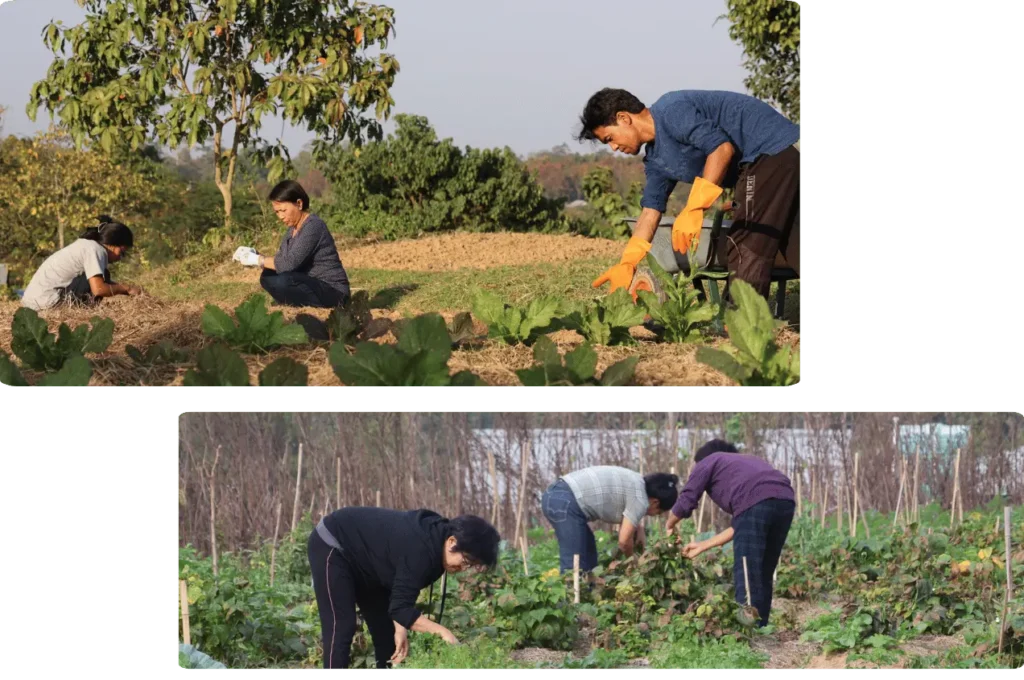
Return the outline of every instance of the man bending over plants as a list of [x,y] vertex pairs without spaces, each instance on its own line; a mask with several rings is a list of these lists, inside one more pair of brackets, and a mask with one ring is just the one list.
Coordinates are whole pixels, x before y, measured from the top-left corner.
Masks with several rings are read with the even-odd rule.
[[757,609],[760,616],[759,626],[767,625],[771,607],[774,575],[795,511],[795,497],[789,478],[762,459],[751,455],[740,454],[734,445],[716,438],[701,446],[695,454],[696,463],[671,512],[665,529],[671,533],[680,520],[691,516],[705,490],[715,504],[733,516],[730,528],[705,541],[689,543],[682,548],[683,556],[691,559],[709,549],[734,541],[734,581],[737,602],[746,604],[746,581],[750,586],[750,601]]
[[593,281],[594,288],[610,281],[612,290],[629,286],[639,262],[646,256],[669,197],[677,182],[693,183],[685,208],[676,218],[672,230],[673,249],[684,254],[699,237],[705,211],[713,206],[725,188],[736,187],[734,222],[726,245],[729,271],[767,297],[772,267],[777,253],[781,251],[792,270],[799,271],[799,151],[793,146],[799,139],[799,128],[767,104],[747,95],[722,91],[684,90],[666,93],[648,108],[638,98],[623,89],[604,88],[591,97],[582,114],[579,141],[596,140],[620,152],[637,155],[644,144],[645,185],[641,202],[642,212],[620,262]]
[[591,571],[597,566],[598,560],[595,536],[588,523],[597,520],[620,525],[618,546],[627,557],[633,553],[635,545],[645,543],[645,534],[642,524],[643,516],[655,516],[668,511],[677,500],[678,476],[664,473],[654,473],[643,476],[629,469],[615,466],[593,466],[564,475],[546,490],[542,498],[542,511],[554,528],[559,547],[560,571],[564,572],[573,569],[573,556],[579,554],[581,571]]
[[497,561],[500,538],[494,527],[477,516],[463,515],[450,520],[430,510],[402,511],[381,508],[349,507],[338,510],[323,518],[308,539],[308,554],[322,627],[324,668],[345,668],[349,667],[351,642],[356,631],[356,606],[366,622],[373,642],[377,668],[387,668],[404,660],[409,652],[408,630],[437,634],[452,645],[459,642],[447,628],[421,615],[415,605],[420,591],[441,577],[444,572],[457,573],[473,567],[493,567]]

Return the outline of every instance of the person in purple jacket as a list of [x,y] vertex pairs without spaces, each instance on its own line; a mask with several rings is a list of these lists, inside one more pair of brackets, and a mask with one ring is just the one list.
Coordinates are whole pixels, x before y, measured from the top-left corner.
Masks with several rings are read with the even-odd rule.
[[761,626],[767,625],[771,608],[774,574],[794,516],[795,496],[789,478],[762,459],[752,455],[740,454],[733,444],[716,439],[705,443],[695,454],[695,466],[670,513],[666,528],[670,534],[680,520],[691,516],[703,493],[707,492],[713,502],[733,517],[730,528],[705,541],[691,542],[682,548],[683,556],[691,559],[711,548],[734,542],[734,581],[737,602],[747,602],[743,560],[746,556],[746,578],[750,586],[750,601],[758,610]]

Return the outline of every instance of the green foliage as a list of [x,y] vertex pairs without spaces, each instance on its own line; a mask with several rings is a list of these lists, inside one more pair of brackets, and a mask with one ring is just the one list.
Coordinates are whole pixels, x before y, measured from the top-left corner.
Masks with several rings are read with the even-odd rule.
[[612,238],[621,238],[629,235],[629,229],[624,220],[626,217],[638,215],[641,210],[640,202],[643,184],[639,182],[632,182],[625,197],[615,191],[613,170],[606,166],[597,166],[587,172],[582,181],[582,193],[590,208],[594,213],[597,223],[593,229],[596,235]]
[[495,640],[485,637],[476,638],[455,646],[451,646],[434,636],[414,633],[410,638],[410,654],[399,667],[413,669],[497,669],[522,667],[509,658],[510,649],[500,640]]
[[530,579],[525,577],[514,579],[495,593],[495,613],[502,618],[502,625],[513,630],[522,646],[538,646],[556,649],[571,649],[578,633],[575,610],[570,601],[570,591],[564,578]]
[[590,651],[585,658],[579,659],[569,657],[563,662],[562,667],[573,669],[604,668],[616,668],[627,665],[629,660],[629,655],[621,649],[611,650],[597,648]]
[[179,666],[183,668],[196,669],[222,669],[227,667],[191,645],[179,644]]
[[[48,331],[47,323],[32,309],[20,308],[15,313],[12,323],[11,349],[20,360],[23,368],[46,373],[35,384],[42,386],[83,386],[88,384],[92,371],[91,364],[83,355],[87,353],[100,353],[108,348],[112,340],[114,324],[110,318],[92,317],[89,324],[82,324],[72,329],[65,322],[59,326],[56,336]],[[0,383],[23,386],[28,384],[21,372],[5,352],[0,357]]]
[[671,669],[699,668],[742,669],[762,669],[769,658],[767,654],[754,651],[750,646],[728,635],[719,639],[712,638],[702,640],[691,638],[671,646],[665,646],[652,656],[651,663],[653,667]]
[[729,34],[731,39],[742,45],[746,60],[743,65],[750,73],[743,82],[753,96],[766,100],[781,110],[783,114],[798,122],[800,115],[800,6],[797,2],[774,0],[728,0],[726,17],[730,21]]
[[600,345],[633,345],[637,344],[629,332],[630,328],[643,324],[645,316],[644,309],[634,304],[631,295],[624,287],[605,297],[596,299],[580,311],[574,312],[564,319],[563,324],[579,333],[590,343]]
[[[325,144],[349,140],[358,146],[366,135],[378,139],[382,133],[379,119],[388,115],[393,104],[390,92],[399,65],[392,55],[382,52],[393,30],[394,12],[388,7],[334,0],[323,2],[278,3],[225,0],[204,4],[200,14],[188,3],[153,0],[81,0],[86,12],[84,23],[69,28],[55,21],[43,29],[43,44],[55,55],[46,77],[32,87],[27,112],[32,119],[43,106],[70,132],[79,147],[89,138],[108,153],[122,147],[136,150],[153,138],[162,146],[200,145],[213,140],[217,182],[225,191],[225,215],[231,216],[230,192],[239,151],[253,148],[269,169],[272,182],[285,170],[287,152],[282,145],[265,143],[259,134],[264,116],[276,114],[293,124],[303,124]],[[363,115],[373,109],[376,120]]]
[[779,346],[775,340],[775,329],[782,324],[773,318],[766,302],[750,285],[743,281],[737,280],[732,282],[730,289],[738,309],[726,309],[725,317],[730,343],[722,350],[706,347],[698,347],[696,359],[723,373],[741,385],[792,385],[799,381],[799,353],[787,346]]
[[401,114],[396,116],[396,131],[386,138],[357,149],[341,147],[321,148],[318,154],[318,165],[334,186],[328,222],[341,225],[342,231],[353,236],[372,234],[391,239],[444,230],[520,231],[548,229],[556,224],[560,203],[544,197],[540,186],[510,149],[479,150],[468,147],[463,152],[450,139],[440,140],[425,117]]
[[559,307],[559,301],[552,297],[543,297],[532,300],[526,308],[515,307],[507,304],[497,295],[482,289],[477,289],[474,294],[473,313],[476,317],[488,325],[488,336],[508,344],[533,344],[541,334],[550,331]]
[[447,363],[451,355],[451,340],[443,318],[435,313],[428,313],[407,321],[397,330],[398,342],[394,345],[363,342],[357,344],[351,355],[343,343],[338,342],[331,346],[329,358],[336,374],[346,385],[361,386],[397,386],[430,385],[435,386],[458,385],[465,386],[481,384],[478,377],[465,370],[450,376]]
[[632,379],[639,357],[630,357],[608,367],[600,378],[596,378],[597,354],[589,343],[584,343],[564,355],[564,362],[555,343],[545,336],[540,336],[535,344],[533,354],[535,362],[534,366],[516,371],[521,383],[527,386],[582,385],[599,385],[608,386],[627,385]]
[[196,369],[189,369],[183,379],[185,386],[246,386],[250,385],[248,368],[242,358],[235,352],[219,343],[215,343],[198,352]]
[[[661,302],[657,295],[650,291],[638,291],[638,295],[651,318],[658,324],[660,338],[670,342],[690,342],[702,340],[702,332],[717,316],[719,312],[718,305],[700,301],[698,292],[693,283],[698,276],[703,276],[713,279],[724,278],[728,275],[721,273],[711,273],[699,268],[696,256],[696,245],[688,252],[689,266],[689,274],[680,274],[676,279],[669,275],[654,257],[648,256],[644,260],[663,289],[665,300]],[[710,285],[718,285],[712,280]]]
[[281,357],[270,364],[260,372],[258,382],[260,386],[306,386],[308,382],[308,367],[288,357]]
[[475,339],[477,336],[474,330],[472,317],[469,312],[459,312],[447,326],[451,342],[453,347],[469,341]]
[[334,308],[330,313],[326,321],[330,342],[340,342],[346,345],[353,345],[358,337],[365,329],[372,319],[369,294],[364,290],[360,290],[352,295],[347,305]]
[[231,346],[247,353],[264,353],[277,346],[293,345],[306,343],[309,339],[304,329],[299,324],[289,324],[284,321],[283,313],[279,311],[268,314],[266,303],[268,298],[262,293],[254,293],[235,309],[236,322],[216,305],[206,305],[202,317],[202,329],[206,335],[224,340]]
[[140,366],[154,366],[164,364],[178,364],[187,361],[189,354],[187,350],[176,348],[170,340],[164,339],[151,345],[144,352],[132,345],[126,345],[125,352],[133,362]]

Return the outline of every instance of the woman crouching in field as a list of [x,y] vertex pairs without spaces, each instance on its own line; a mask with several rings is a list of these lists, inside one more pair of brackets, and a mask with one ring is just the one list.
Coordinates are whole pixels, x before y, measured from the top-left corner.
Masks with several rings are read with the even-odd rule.
[[691,516],[705,490],[715,504],[733,516],[730,528],[705,541],[689,543],[681,549],[684,557],[692,558],[709,549],[734,541],[734,579],[736,598],[741,604],[746,604],[746,581],[750,586],[750,601],[758,610],[761,626],[767,626],[772,602],[774,573],[789,531],[795,509],[795,497],[789,478],[762,459],[751,455],[740,454],[734,445],[718,439],[705,443],[695,454],[695,466],[675,505],[666,525],[670,534],[680,519]]
[[464,515],[449,520],[429,510],[403,511],[378,508],[351,507],[338,510],[322,519],[309,537],[308,554],[322,627],[324,668],[345,668],[349,667],[351,643],[356,630],[356,606],[367,624],[374,646],[377,668],[385,668],[403,661],[408,653],[408,630],[436,634],[452,645],[459,642],[447,628],[422,616],[415,606],[420,591],[441,577],[444,572],[457,573],[473,567],[493,567],[497,561],[500,538],[495,528],[478,516]]
[[89,228],[76,241],[52,254],[46,259],[32,277],[25,291],[21,305],[39,311],[49,309],[62,304],[91,304],[103,298],[118,295],[135,295],[142,292],[141,288],[120,284],[110,280],[108,265],[124,258],[133,244],[133,234],[128,227],[105,216],[99,216],[99,226]]
[[277,303],[284,305],[330,308],[345,305],[350,297],[350,289],[347,274],[342,265],[335,242],[324,221],[310,211],[309,197],[301,185],[293,180],[284,180],[271,189],[269,197],[276,215],[289,228],[274,257],[259,256],[252,248],[238,248],[234,258],[248,266],[260,266],[263,270],[260,279],[261,285]]

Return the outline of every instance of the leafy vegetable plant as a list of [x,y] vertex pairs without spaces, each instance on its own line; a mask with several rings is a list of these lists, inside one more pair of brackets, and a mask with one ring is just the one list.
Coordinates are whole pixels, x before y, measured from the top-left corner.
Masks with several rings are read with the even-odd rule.
[[126,354],[139,366],[151,366],[161,364],[171,364],[182,363],[188,359],[188,354],[186,350],[176,348],[170,340],[164,339],[146,348],[145,352],[132,345],[126,345],[125,350]]
[[540,334],[550,327],[558,311],[559,301],[551,297],[543,297],[532,300],[526,308],[514,307],[503,302],[499,296],[486,290],[479,289],[474,293],[473,314],[488,325],[489,336],[508,344],[532,344]]
[[[107,349],[112,341],[114,322],[108,318],[93,317],[88,324],[82,324],[73,329],[63,322],[59,327],[56,335],[49,333],[47,323],[33,309],[21,308],[15,313],[12,325],[11,349],[21,362],[21,367],[46,373],[36,384],[42,386],[87,386],[93,369],[83,354],[102,352]],[[0,353],[0,382],[10,385],[24,386],[29,384],[19,369],[6,353]]]
[[367,291],[361,290],[353,294],[346,306],[333,309],[329,315],[326,323],[330,340],[334,342],[341,342],[347,345],[354,345],[358,335],[362,333],[371,320],[372,316],[369,296]]
[[564,361],[553,341],[543,336],[537,339],[533,353],[535,363],[532,367],[515,371],[521,383],[528,386],[569,385],[598,385],[611,386],[628,384],[633,377],[638,357],[630,357],[608,367],[600,378],[596,377],[597,354],[588,342],[565,354]]
[[230,346],[248,353],[264,353],[277,346],[302,344],[308,342],[308,337],[305,331],[300,325],[286,323],[280,310],[269,314],[266,305],[267,297],[261,293],[255,293],[235,309],[235,320],[215,305],[206,305],[202,317],[202,329],[206,335],[222,339]]
[[[650,316],[658,325],[658,332],[661,338],[669,342],[688,342],[699,341],[702,336],[702,330],[714,320],[719,312],[719,305],[700,300],[700,295],[693,282],[699,276],[715,279],[725,278],[728,274],[707,272],[699,267],[696,257],[696,247],[688,252],[689,264],[689,273],[673,278],[658,264],[655,258],[649,256],[644,260],[664,292],[664,302],[654,292],[641,290],[637,294]],[[716,285],[712,280],[711,285]]]
[[643,324],[645,316],[644,308],[636,305],[624,287],[605,297],[596,299],[581,311],[574,312],[562,320],[566,326],[575,330],[592,344],[605,345],[633,345],[637,343],[630,335],[629,328]]

